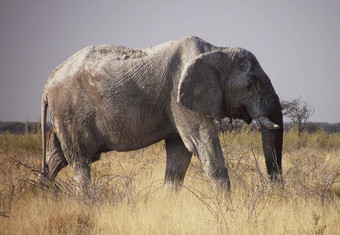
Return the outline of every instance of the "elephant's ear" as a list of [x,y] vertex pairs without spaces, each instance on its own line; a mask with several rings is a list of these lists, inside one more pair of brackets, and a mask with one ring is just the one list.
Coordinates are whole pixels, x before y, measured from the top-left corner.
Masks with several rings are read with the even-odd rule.
[[222,91],[219,83],[220,81],[220,72],[218,68],[222,61],[220,60],[222,56],[220,52],[210,52],[201,55],[188,62],[182,72],[178,87],[177,100],[178,103],[189,109],[206,115],[212,118],[220,119],[221,115]]

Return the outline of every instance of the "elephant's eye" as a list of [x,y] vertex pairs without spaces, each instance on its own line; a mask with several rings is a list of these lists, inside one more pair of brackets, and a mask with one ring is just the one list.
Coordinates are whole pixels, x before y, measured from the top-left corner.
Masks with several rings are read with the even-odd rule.
[[248,91],[251,90],[252,86],[252,84],[249,80],[246,84],[246,88]]

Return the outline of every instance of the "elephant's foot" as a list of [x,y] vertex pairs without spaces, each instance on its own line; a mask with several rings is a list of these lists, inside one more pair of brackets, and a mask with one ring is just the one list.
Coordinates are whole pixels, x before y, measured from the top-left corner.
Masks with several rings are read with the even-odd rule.
[[182,182],[176,182],[178,183],[174,182],[166,181],[164,182],[163,191],[166,193],[176,193],[180,191],[182,187]]
[[43,186],[47,187],[52,184],[53,184],[53,180],[50,179],[52,178],[48,177],[48,175],[44,173],[40,173],[37,177],[35,181],[37,181],[35,182]]
[[216,195],[220,198],[224,198],[229,197],[231,190],[229,178],[223,178],[225,179],[215,180],[213,182],[213,188]]

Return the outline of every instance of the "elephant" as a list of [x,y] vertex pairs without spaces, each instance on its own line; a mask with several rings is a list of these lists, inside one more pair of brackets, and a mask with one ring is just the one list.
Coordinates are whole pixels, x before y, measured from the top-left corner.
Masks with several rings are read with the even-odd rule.
[[[111,45],[99,45],[86,47],[73,55],[51,73],[46,82],[43,93],[41,105],[43,149],[42,176],[53,181],[61,169],[69,164],[74,172],[74,178],[81,191],[87,191],[91,182],[90,173],[90,164],[100,159],[100,154],[110,151],[131,151],[145,147],[165,139],[166,164],[164,187],[176,191],[180,189],[193,154],[197,157],[215,189],[225,191],[230,190],[230,182],[217,131],[213,120],[220,120],[225,117],[242,119],[249,124],[253,120],[259,120],[266,166],[271,181],[278,182],[283,178],[281,165],[283,133],[282,111],[279,99],[270,80],[253,54],[245,49],[237,47],[221,47],[215,46],[195,36],[190,36],[144,49],[133,49]],[[48,108],[52,126],[47,142],[46,121]]]

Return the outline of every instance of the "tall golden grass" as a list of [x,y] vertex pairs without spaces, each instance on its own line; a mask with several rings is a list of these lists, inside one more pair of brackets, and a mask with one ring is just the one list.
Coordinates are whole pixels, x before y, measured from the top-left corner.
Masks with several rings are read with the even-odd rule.
[[41,164],[41,139],[39,135],[28,134],[23,136],[7,134],[0,136],[0,234],[221,234],[340,234],[340,134],[328,134],[321,130],[314,133],[303,133],[300,137],[295,130],[285,133],[283,155],[284,188],[271,185],[268,179],[261,147],[260,134],[246,128],[241,131],[221,134],[220,139],[228,167],[232,188],[230,196],[222,197],[215,194],[197,159],[193,158],[185,180],[183,189],[178,194],[165,194],[162,189],[165,167],[165,150],[162,142],[138,151],[120,153],[112,152],[102,155],[100,160],[92,165],[92,188],[96,196],[91,199],[82,197],[75,192],[72,177],[72,172],[68,167],[61,171],[54,187],[46,188],[34,182]]

